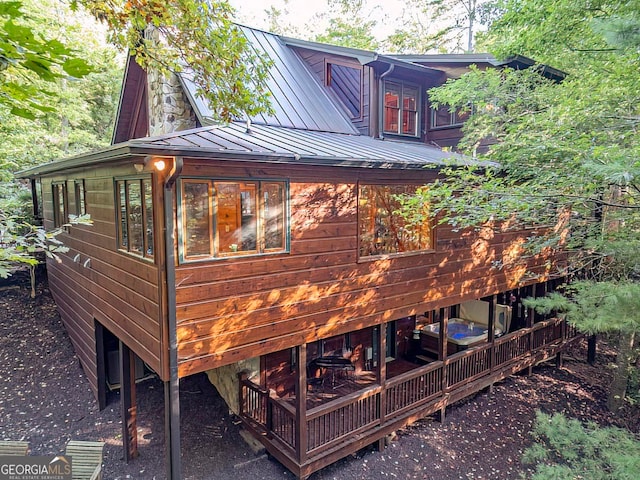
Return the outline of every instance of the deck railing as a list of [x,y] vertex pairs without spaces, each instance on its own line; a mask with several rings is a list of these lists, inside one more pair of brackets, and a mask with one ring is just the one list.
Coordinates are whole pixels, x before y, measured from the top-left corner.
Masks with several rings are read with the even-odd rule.
[[424,367],[399,375],[391,379],[386,382],[386,405],[385,412],[386,418],[391,418],[403,414],[406,410],[417,407],[421,404],[425,403],[441,393],[442,389],[442,378],[443,362],[434,362]]
[[379,424],[380,420],[380,413],[379,402],[381,387],[377,386],[370,389],[346,396],[336,402],[328,403],[307,411],[307,429],[308,441],[307,451],[311,452],[320,447],[334,442],[348,435],[353,435],[363,430]]
[[246,374],[240,374],[239,379],[240,390],[239,394],[240,402],[240,416],[248,419],[254,422],[258,425],[267,428],[268,424],[268,420],[267,409],[269,396],[268,392],[252,382],[247,378]]
[[447,372],[447,389],[450,390],[464,382],[471,381],[487,373],[491,367],[490,358],[491,360],[491,344],[487,344],[480,347],[472,348],[451,356],[444,361]]
[[[449,393],[456,392],[469,382],[489,376],[499,369],[504,371],[517,361],[523,366],[532,365],[536,362],[536,351],[549,346],[557,347],[564,341],[579,335],[575,328],[567,327],[562,320],[552,319],[537,323],[530,328],[522,329],[495,339],[493,343],[471,348],[439,361],[428,364],[386,380],[384,387],[374,385],[339,399],[308,410],[305,428],[300,429],[307,439],[305,457],[321,455],[325,451],[332,451],[348,438],[352,438],[415,413],[414,409],[424,408],[431,403],[434,410],[445,391]],[[297,441],[295,423],[296,419],[295,408],[285,401],[270,397],[267,391],[261,389],[245,378],[240,378],[240,398],[241,416],[247,420],[258,425],[258,430],[278,439],[295,462]]]
[[268,399],[270,421],[271,423],[270,430],[273,435],[281,440],[286,445],[295,451],[296,441],[296,432],[295,425],[296,419],[295,410],[288,404],[273,398]]

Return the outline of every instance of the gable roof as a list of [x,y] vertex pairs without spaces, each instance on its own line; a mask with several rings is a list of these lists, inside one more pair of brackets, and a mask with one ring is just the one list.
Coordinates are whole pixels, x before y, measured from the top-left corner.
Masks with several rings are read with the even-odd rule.
[[[247,27],[239,26],[256,53],[272,63],[267,79],[267,87],[270,94],[273,114],[260,114],[250,117],[251,123],[317,131],[357,134],[357,131],[343,109],[334,103],[327,92],[308,69],[302,59],[276,35]],[[212,113],[206,101],[196,93],[196,87],[188,73],[183,72],[180,76],[186,91],[201,125],[214,125]]]

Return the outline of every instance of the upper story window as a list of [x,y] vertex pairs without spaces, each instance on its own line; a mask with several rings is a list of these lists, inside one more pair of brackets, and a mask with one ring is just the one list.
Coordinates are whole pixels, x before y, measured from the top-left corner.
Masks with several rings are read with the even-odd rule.
[[59,227],[68,222],[67,191],[66,183],[52,183],[53,205],[53,215],[54,227]]
[[418,125],[419,127],[419,111],[420,99],[418,87],[404,84],[398,82],[384,81],[384,132],[393,134],[413,136],[419,136]]
[[150,178],[135,178],[137,179],[116,180],[117,206],[118,248],[140,257],[153,258],[154,250],[153,207],[152,187]]
[[362,95],[363,73],[362,69],[334,63],[327,63],[326,68],[326,83],[334,92],[347,109],[352,119],[357,119],[362,117]]
[[469,111],[462,112],[458,108],[452,111],[448,105],[441,105],[437,108],[431,108],[431,129],[455,127],[461,126],[469,117]]
[[428,211],[419,212],[414,222],[406,219],[399,212],[401,205],[396,196],[406,194],[414,194],[418,187],[403,185],[360,185],[358,195],[358,216],[359,252],[361,257],[429,250],[433,250],[433,231],[431,223],[428,219]]
[[271,181],[241,181],[185,179],[180,182],[180,215],[182,226],[180,230],[181,259],[188,260],[255,254],[282,252],[287,249],[287,188],[285,182]]

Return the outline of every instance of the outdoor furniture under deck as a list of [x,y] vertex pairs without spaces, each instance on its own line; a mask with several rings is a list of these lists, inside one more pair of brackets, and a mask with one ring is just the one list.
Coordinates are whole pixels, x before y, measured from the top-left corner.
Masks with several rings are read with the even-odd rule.
[[70,440],[67,445],[65,455],[72,457],[72,480],[102,480],[102,467],[104,442],[86,441]]
[[6,456],[4,455],[13,456],[22,456],[27,455],[28,450],[29,446],[28,442],[22,441],[0,441],[0,456]]

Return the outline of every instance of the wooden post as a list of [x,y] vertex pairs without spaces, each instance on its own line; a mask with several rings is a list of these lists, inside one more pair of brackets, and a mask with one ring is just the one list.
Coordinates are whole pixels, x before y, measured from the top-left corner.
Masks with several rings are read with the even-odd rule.
[[596,355],[596,335],[594,334],[595,335],[590,335],[588,338],[588,342],[587,359],[588,363],[592,365],[595,363]]
[[384,425],[386,408],[386,397],[385,393],[386,385],[386,354],[387,348],[386,341],[388,324],[383,322],[380,326],[378,340],[378,381],[381,387],[380,404],[380,417],[381,425]]
[[[535,322],[535,311],[533,308],[529,308],[525,311],[527,312],[526,319],[526,327],[530,329],[529,338],[529,350],[532,352],[534,343],[534,335],[532,329]],[[534,284],[529,287],[530,296],[536,299],[536,289]],[[527,374],[530,375],[532,374],[532,365],[529,365]]]
[[493,371],[493,367],[495,363],[494,359],[495,323],[495,318],[497,299],[497,295],[493,294],[490,298],[488,309],[488,343],[490,344],[489,357],[489,367],[491,372]]
[[94,319],[95,338],[96,346],[96,367],[98,395],[98,406],[99,410],[103,410],[106,406],[106,354],[104,346],[104,326]]
[[[448,350],[448,323],[450,315],[450,306],[439,309],[436,314],[436,319],[440,324],[439,329],[440,333],[439,338],[439,360],[443,361],[442,368],[442,394],[444,397],[448,384],[448,368],[446,362]],[[444,422],[446,415],[446,403],[443,404],[440,410],[440,422]]]
[[137,422],[136,399],[135,370],[135,354],[121,341],[119,342],[120,376],[121,410],[122,426],[122,433],[124,453],[124,459],[126,463],[139,455],[137,444]]
[[307,353],[306,344],[296,347],[297,375],[297,380],[295,385],[296,403],[296,454],[300,465],[304,464],[307,459],[308,441],[307,418],[307,374],[306,370],[307,360]]
[[[379,330],[377,340],[377,362],[376,375],[381,389],[379,399],[380,425],[384,427],[387,407],[386,386],[386,346],[387,324],[383,322],[379,327]],[[378,450],[383,451],[385,447],[385,439],[384,437],[378,440]]]

